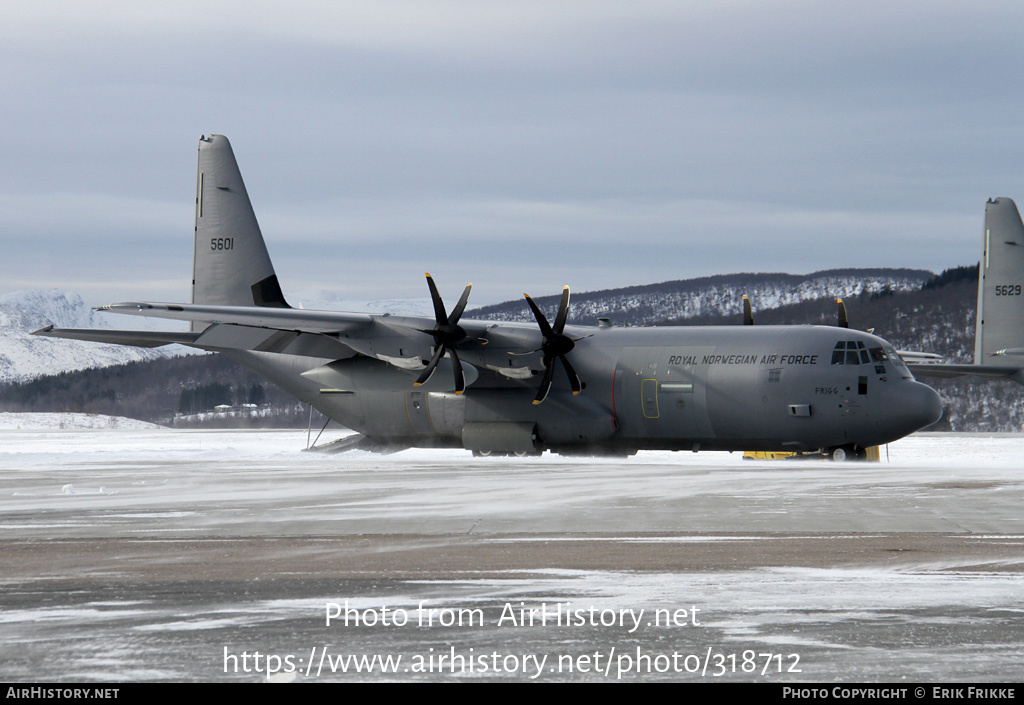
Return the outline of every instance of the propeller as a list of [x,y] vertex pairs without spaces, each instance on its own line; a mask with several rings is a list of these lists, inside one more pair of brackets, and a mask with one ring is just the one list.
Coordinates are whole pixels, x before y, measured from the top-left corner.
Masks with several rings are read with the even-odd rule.
[[[849,323],[846,306],[842,299],[840,298],[836,300],[837,302],[837,327],[844,328],[849,328]],[[873,334],[875,329],[873,327],[865,330],[870,334]]]
[[456,346],[467,339],[466,331],[457,324],[467,304],[472,284],[468,284],[450,315],[446,313],[444,305],[430,273],[425,274],[430,292],[435,314],[436,326],[432,329],[418,329],[422,332],[433,336],[435,345],[434,355],[413,385],[419,386],[427,382],[432,375],[446,351],[451,359],[454,373],[456,394],[461,395],[465,389],[465,377],[461,363],[456,351]]
[[840,297],[837,301],[837,327],[844,328],[849,328],[849,324],[846,307],[842,299]]
[[552,382],[556,359],[560,360],[569,379],[573,394],[578,395],[583,387],[576,372],[565,356],[575,347],[575,342],[583,338],[572,339],[563,333],[567,318],[570,294],[569,287],[564,286],[554,325],[550,325],[543,313],[528,294],[524,295],[540,327],[543,338],[542,347],[524,354],[542,352],[545,371],[540,388],[532,404],[540,404],[546,399]]

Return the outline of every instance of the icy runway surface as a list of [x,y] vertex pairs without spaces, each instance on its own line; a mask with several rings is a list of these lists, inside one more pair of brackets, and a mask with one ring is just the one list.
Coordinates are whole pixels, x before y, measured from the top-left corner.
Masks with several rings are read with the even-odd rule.
[[[882,463],[834,464],[823,461],[745,462],[738,454],[645,452],[626,460],[545,457],[473,459],[466,451],[408,451],[390,456],[302,454],[306,432],[28,429],[0,428],[0,680],[261,680],[270,666],[276,680],[408,679],[673,680],[1019,680],[1024,646],[1024,436],[920,435],[882,449]],[[360,610],[360,623],[326,622],[329,602]],[[388,615],[405,615],[405,624],[385,623]]]

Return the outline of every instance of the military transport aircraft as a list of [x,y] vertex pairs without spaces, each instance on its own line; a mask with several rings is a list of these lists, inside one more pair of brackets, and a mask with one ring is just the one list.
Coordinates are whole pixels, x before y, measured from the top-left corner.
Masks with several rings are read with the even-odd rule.
[[869,333],[831,326],[642,327],[582,326],[569,323],[569,288],[565,288],[552,323],[529,296],[525,297],[537,324],[463,320],[471,288],[466,286],[454,308],[447,309],[432,278],[427,274],[434,318],[302,310],[288,306],[273,268],[229,141],[219,134],[200,139],[194,242],[192,303],[123,302],[101,307],[110,312],[190,321],[191,331],[175,332],[43,328],[38,335],[149,347],[175,343],[225,354],[261,374],[356,433],[345,447],[384,451],[413,447],[459,447],[481,454],[632,454],[641,449],[825,451],[837,460],[860,456],[865,448],[893,441],[939,420],[943,408],[938,393],[915,379],[889,343]]

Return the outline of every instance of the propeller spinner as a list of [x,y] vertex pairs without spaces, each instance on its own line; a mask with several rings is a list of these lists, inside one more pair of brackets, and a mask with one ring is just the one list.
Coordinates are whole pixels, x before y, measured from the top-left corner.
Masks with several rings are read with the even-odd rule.
[[423,332],[433,336],[435,344],[435,350],[431,359],[414,384],[416,386],[426,383],[432,375],[442,357],[447,351],[452,363],[455,381],[455,394],[460,395],[465,391],[465,377],[461,363],[456,350],[456,346],[467,339],[466,331],[457,324],[467,304],[472,284],[468,284],[450,315],[446,313],[444,305],[430,273],[425,273],[434,309],[436,324],[433,329],[419,329]]

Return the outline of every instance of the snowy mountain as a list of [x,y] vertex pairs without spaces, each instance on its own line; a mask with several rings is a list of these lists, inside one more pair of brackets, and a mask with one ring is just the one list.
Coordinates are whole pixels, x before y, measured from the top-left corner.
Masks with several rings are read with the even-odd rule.
[[[81,297],[75,293],[53,289],[45,291],[37,290],[23,290],[0,296],[0,382],[27,380],[41,375],[164,357],[181,353],[185,349],[178,346],[167,346],[163,348],[147,349],[32,336],[31,332],[50,324],[60,327],[91,328],[112,328],[107,319],[85,305]],[[147,329],[145,325],[140,326],[134,324],[130,327]]]
[[425,316],[433,318],[434,314],[432,303],[429,297],[405,299],[386,299],[358,300],[348,299],[336,293],[325,290],[299,290],[287,294],[286,298],[289,304],[297,308],[312,310],[370,313],[390,313],[396,315]]
[[[822,271],[806,275],[794,275],[778,273],[721,275],[594,292],[572,293],[570,322],[593,326],[597,317],[609,317],[616,325],[641,325],[673,320],[684,320],[698,316],[741,315],[743,294],[748,296],[755,311],[770,309],[825,297],[845,299],[885,291],[915,291],[935,275],[930,271],[905,269],[846,269]],[[467,315],[472,318],[530,321],[534,318],[522,299],[471,310]],[[553,316],[559,296],[546,296],[534,299],[549,316]]]

